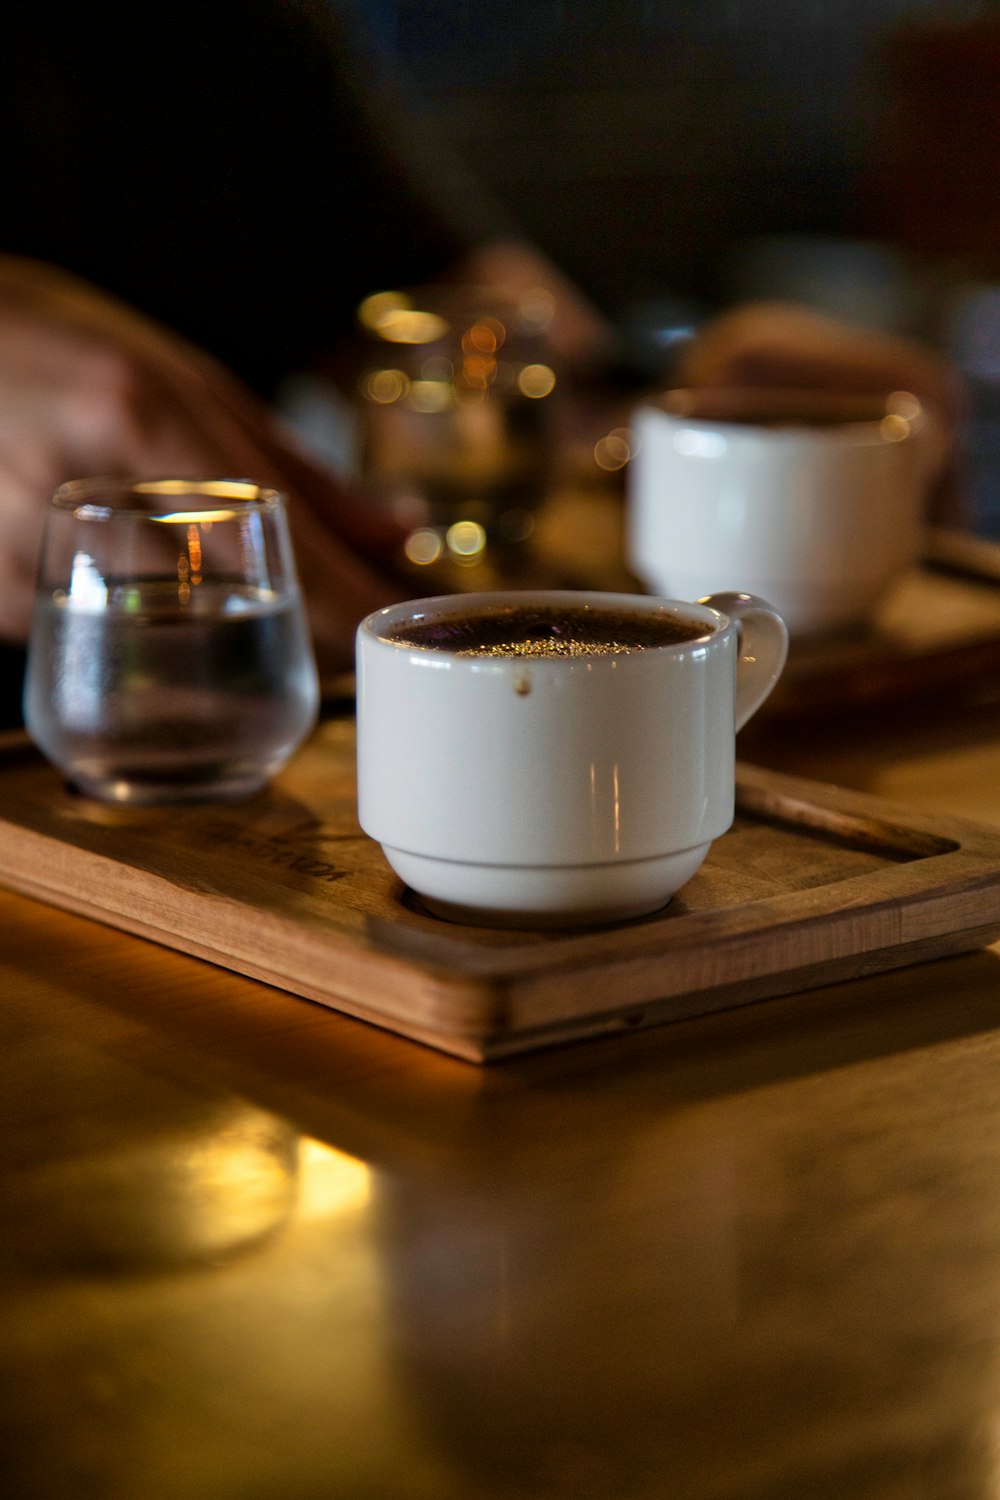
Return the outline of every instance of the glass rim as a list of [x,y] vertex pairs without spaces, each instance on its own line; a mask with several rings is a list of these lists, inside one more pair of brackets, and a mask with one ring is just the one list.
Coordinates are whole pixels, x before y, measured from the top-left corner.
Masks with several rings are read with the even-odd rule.
[[[89,518],[106,519],[115,516],[150,519],[187,521],[232,519],[240,515],[275,510],[283,505],[285,497],[280,490],[248,479],[202,479],[169,477],[142,479],[115,477],[91,477],[67,481],[59,486],[50,497],[50,508],[65,512],[85,511]],[[128,504],[129,497],[143,497],[147,503]],[[153,503],[159,497],[161,504]]]

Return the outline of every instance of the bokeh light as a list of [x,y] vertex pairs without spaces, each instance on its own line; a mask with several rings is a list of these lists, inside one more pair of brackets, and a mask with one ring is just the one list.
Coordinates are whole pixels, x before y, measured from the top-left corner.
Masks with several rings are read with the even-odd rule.
[[555,387],[556,379],[554,371],[547,364],[536,363],[525,365],[520,371],[517,378],[518,387],[523,395],[532,399],[541,399],[548,396]]
[[521,297],[518,306],[518,312],[524,324],[535,331],[540,332],[550,324],[555,313],[555,298],[546,288],[538,287],[530,290]]
[[399,291],[384,290],[373,294],[365,298],[359,305],[357,312],[358,319],[364,327],[376,332],[380,319],[386,314],[410,308],[412,304],[410,299],[406,294]]
[[411,563],[421,566],[431,565],[440,559],[444,550],[444,546],[441,536],[431,528],[420,528],[407,537],[404,547],[405,556]]
[[410,381],[404,372],[396,369],[380,369],[367,372],[362,381],[362,392],[366,398],[380,405],[389,405],[404,398],[410,390]]
[[392,343],[419,345],[434,342],[442,338],[449,330],[448,322],[436,313],[406,308],[387,309],[376,319],[373,330],[381,338]]
[[628,429],[618,428],[599,439],[594,448],[594,455],[597,465],[606,472],[614,472],[623,468],[631,458],[632,452]]
[[891,414],[884,417],[879,425],[880,434],[887,442],[898,442],[904,440],[910,433],[910,424],[903,416]]
[[409,403],[415,410],[426,413],[444,412],[454,401],[455,395],[451,382],[442,380],[417,380],[412,383],[409,395]]
[[485,550],[487,538],[485,530],[478,522],[467,520],[458,520],[447,529],[445,541],[448,549],[458,560],[475,560]]

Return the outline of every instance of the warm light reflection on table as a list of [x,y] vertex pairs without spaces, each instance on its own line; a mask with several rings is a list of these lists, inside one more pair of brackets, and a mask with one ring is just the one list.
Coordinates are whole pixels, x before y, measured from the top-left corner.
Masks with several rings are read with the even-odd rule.
[[[1000,1360],[1000,950],[987,950],[614,1039],[553,1049],[482,1071],[186,956],[0,891],[0,1163],[5,1211],[0,1349],[6,1491],[19,1500],[235,1500],[469,1500],[779,1500],[850,1496],[852,1500],[963,1500],[996,1490]],[[744,757],[1000,826],[1000,707],[980,702],[847,717],[814,726],[762,721],[740,744]],[[613,560],[614,508],[598,490],[573,509],[576,556]],[[540,546],[567,536],[557,498],[540,528]]]

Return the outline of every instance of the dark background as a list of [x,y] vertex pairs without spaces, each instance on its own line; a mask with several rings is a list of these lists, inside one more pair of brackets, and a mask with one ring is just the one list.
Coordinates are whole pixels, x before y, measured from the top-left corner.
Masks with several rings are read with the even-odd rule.
[[757,235],[883,237],[894,228],[881,214],[879,176],[886,152],[885,43],[905,20],[983,12],[991,7],[892,0],[535,0],[518,7],[476,5],[457,0],[335,0],[353,10],[378,57],[390,68],[411,111],[431,125],[540,245],[611,309],[666,291],[718,303],[733,295],[733,262]]

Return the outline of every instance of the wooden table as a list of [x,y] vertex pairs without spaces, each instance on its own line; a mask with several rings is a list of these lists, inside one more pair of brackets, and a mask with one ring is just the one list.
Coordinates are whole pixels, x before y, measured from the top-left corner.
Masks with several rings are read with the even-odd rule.
[[[614,1039],[566,1046],[481,1070],[172,951],[6,893],[0,895],[0,1035],[4,1232],[0,1360],[5,1494],[23,1500],[553,1500],[844,1500],[962,1500],[996,1492],[1000,1457],[1000,950],[987,950]],[[821,736],[766,725],[741,750],[765,762],[1000,824],[1000,712],[992,710],[824,726]]]

